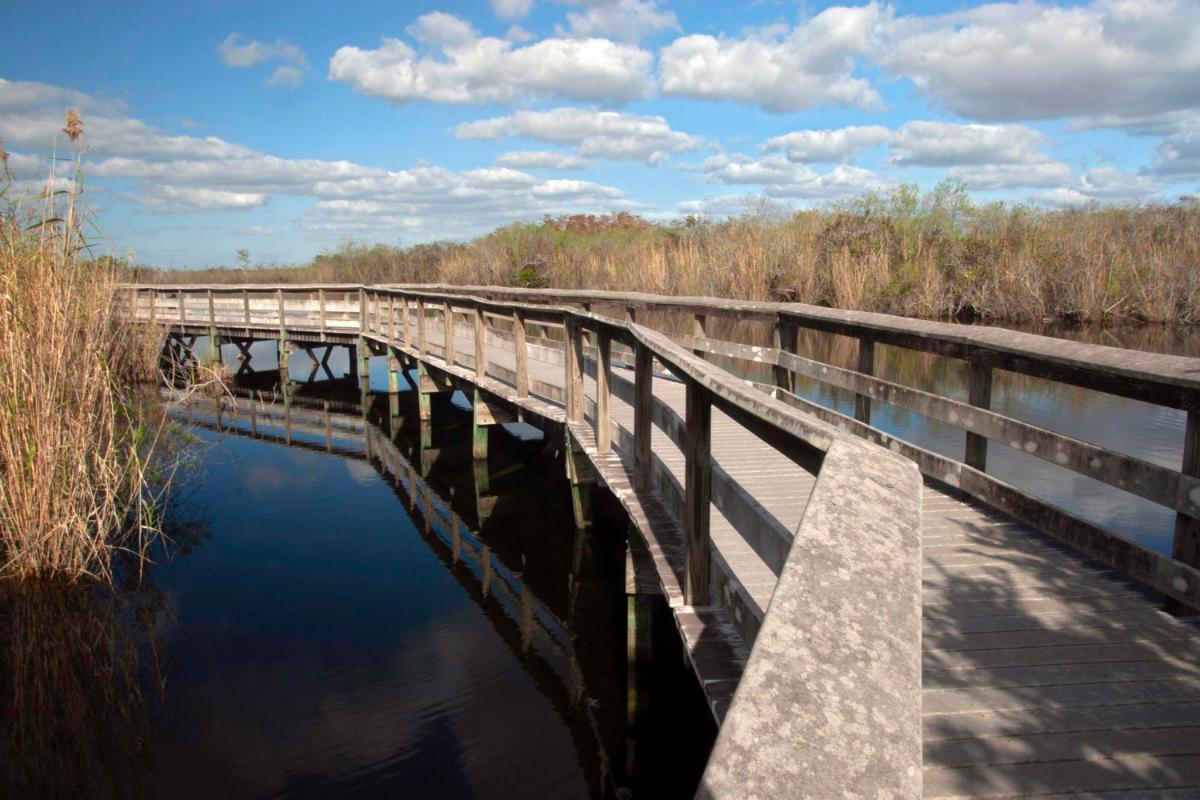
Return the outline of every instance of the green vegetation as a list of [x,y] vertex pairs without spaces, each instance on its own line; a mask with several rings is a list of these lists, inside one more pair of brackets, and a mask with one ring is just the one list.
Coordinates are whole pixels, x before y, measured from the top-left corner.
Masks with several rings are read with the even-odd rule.
[[160,273],[155,278],[164,282],[426,282],[599,289],[782,300],[934,318],[979,318],[1009,321],[1054,320],[1200,322],[1200,204],[1138,205],[1061,210],[996,203],[979,205],[958,185],[946,183],[924,194],[912,185],[855,198],[822,209],[792,212],[764,199],[748,201],[741,217],[718,222],[692,216],[668,225],[653,224],[632,215],[547,217],[541,224],[513,224],[466,243],[440,243],[406,248],[348,243],[305,266],[242,270],[214,269]]

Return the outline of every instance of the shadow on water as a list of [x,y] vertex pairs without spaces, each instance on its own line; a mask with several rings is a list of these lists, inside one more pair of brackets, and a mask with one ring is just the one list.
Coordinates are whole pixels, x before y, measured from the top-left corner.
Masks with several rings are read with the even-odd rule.
[[208,537],[186,539],[151,568],[143,588],[118,593],[6,587],[0,595],[4,648],[0,702],[6,729],[0,767],[8,797],[547,797],[691,797],[715,732],[695,680],[686,669],[667,614],[657,627],[653,666],[640,691],[636,728],[626,707],[625,526],[616,504],[598,497],[596,525],[576,531],[559,449],[522,428],[494,435],[489,464],[480,474],[470,454],[470,417],[461,403],[439,396],[432,427],[419,421],[414,393],[369,397],[365,410],[352,383],[341,379],[297,386],[285,399],[269,374],[249,374],[222,400],[198,397],[172,414],[198,441],[187,507],[201,510]]

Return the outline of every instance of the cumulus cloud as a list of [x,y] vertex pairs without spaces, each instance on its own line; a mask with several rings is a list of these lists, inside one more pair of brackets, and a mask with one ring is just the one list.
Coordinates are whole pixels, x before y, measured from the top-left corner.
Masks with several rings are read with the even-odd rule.
[[720,154],[706,159],[702,168],[703,174],[710,180],[727,184],[756,185],[761,187],[764,194],[773,197],[817,199],[829,199],[860,194],[865,191],[881,188],[887,184],[882,178],[870,170],[843,164],[825,173],[819,173],[807,166],[780,156],[771,156],[761,159],[756,159],[740,154]]
[[533,0],[489,0],[494,13],[499,18],[508,20],[521,18],[529,14],[533,5]]
[[865,78],[854,76],[857,59],[875,49],[877,33],[891,15],[891,11],[873,2],[863,7],[833,7],[788,30],[765,29],[730,38],[699,34],[680,37],[663,49],[660,58],[660,86],[664,94],[698,99],[736,101],[760,106],[771,112],[791,112],[819,106],[834,105],[872,110],[882,107],[882,99]]
[[1029,188],[1052,187],[1060,187],[1071,184],[1076,178],[1068,165],[1062,162],[1050,162],[1030,164],[989,164],[951,167],[948,171],[948,177],[961,182],[970,190],[995,190],[1022,187]]
[[266,82],[270,87],[294,89],[301,85],[308,67],[308,62],[302,50],[295,45],[282,38],[269,43],[248,39],[235,32],[228,35],[216,48],[220,60],[228,68],[243,69],[266,63],[274,63],[278,64]]
[[504,137],[521,137],[549,143],[574,145],[577,154],[581,156],[625,160],[638,160],[653,164],[659,163],[668,156],[698,148],[702,142],[701,137],[673,130],[663,117],[567,107],[545,111],[519,111],[509,115],[460,124],[453,130],[458,138],[486,140]]
[[914,121],[902,125],[892,141],[892,163],[899,165],[941,166],[997,164],[1028,164],[1044,162],[1049,158],[1040,150],[1047,142],[1045,135],[1035,129],[1018,125],[959,124],[929,121]]
[[557,97],[608,102],[623,102],[646,97],[650,87],[651,53],[634,46],[597,38],[548,38],[522,47],[506,39],[482,36],[463,19],[438,11],[421,17],[407,31],[422,48],[422,53],[396,38],[385,38],[379,48],[366,50],[351,46],[340,47],[330,60],[329,79],[348,84],[358,91],[397,103],[421,100],[448,103],[508,102],[524,97]]
[[127,115],[121,105],[54,86],[0,81],[0,136],[14,152],[10,161],[28,180],[45,176],[46,157],[61,125],[65,99],[84,113],[92,187],[112,179],[138,182],[124,197],[156,212],[238,211],[262,207],[275,196],[307,197],[315,203],[303,222],[313,232],[335,234],[405,230],[427,237],[469,236],[515,220],[539,218],[546,213],[604,213],[637,207],[620,189],[589,181],[540,178],[505,165],[457,172],[425,163],[403,170],[388,170],[348,161],[283,158],[212,137],[172,136]]
[[1082,205],[1100,201],[1107,202],[1136,201],[1144,200],[1158,193],[1162,187],[1158,181],[1147,176],[1134,174],[1114,167],[1102,167],[1090,170],[1078,178],[1073,185],[1056,188],[1041,194],[1037,198],[1048,204],[1062,206]]
[[1193,0],[1096,0],[1084,6],[1064,6],[1027,2],[984,5],[967,11],[938,17],[899,19],[890,32],[893,46],[883,60],[893,73],[910,77],[918,87],[958,114],[981,120],[1034,119],[1106,115],[1111,122],[1154,115],[1200,104],[1200,5]]
[[884,126],[854,126],[833,130],[802,130],[769,139],[758,148],[763,152],[783,152],[789,160],[804,163],[830,163],[854,160],[867,148],[888,142],[892,139],[892,132]]
[[574,170],[586,168],[590,164],[587,160],[571,154],[552,151],[511,151],[498,156],[494,162],[496,166],[519,168],[538,168],[560,170]]
[[1153,171],[1157,174],[1177,179],[1200,178],[1200,115],[1180,123],[1157,147]]
[[567,13],[567,19],[571,30],[574,34],[584,36],[608,36],[625,41],[637,41],[643,37],[662,30],[679,30],[677,16],[672,11],[660,9],[657,0],[591,0],[584,11]]

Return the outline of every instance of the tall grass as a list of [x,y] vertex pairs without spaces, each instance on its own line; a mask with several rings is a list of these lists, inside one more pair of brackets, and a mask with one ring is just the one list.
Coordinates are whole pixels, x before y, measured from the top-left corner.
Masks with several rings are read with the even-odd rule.
[[117,272],[103,260],[88,259],[82,233],[80,153],[82,124],[72,111],[65,131],[76,147],[68,177],[51,176],[40,194],[18,196],[5,170],[0,194],[5,202],[0,215],[0,567],[0,576],[112,579],[113,555],[124,548],[141,552],[153,527],[154,497],[147,474],[159,428],[137,394],[136,382],[155,372],[158,339],[151,331],[123,322]]
[[170,282],[265,281],[433,282],[586,288],[795,301],[932,318],[978,318],[1012,321],[1046,320],[1200,322],[1200,206],[1194,202],[1057,210],[1031,206],[973,202],[960,185],[944,184],[924,193],[910,186],[854,198],[821,209],[794,212],[761,200],[748,203],[741,217],[720,221],[691,217],[661,226],[630,215],[549,217],[540,224],[513,224],[466,243],[443,243],[406,248],[347,244],[302,266],[235,271],[218,269],[162,273],[157,279]]

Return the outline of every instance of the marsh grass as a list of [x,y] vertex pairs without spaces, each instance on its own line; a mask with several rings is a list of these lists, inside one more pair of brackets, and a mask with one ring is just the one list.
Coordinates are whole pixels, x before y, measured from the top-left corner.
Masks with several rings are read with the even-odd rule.
[[157,509],[167,482],[152,458],[163,429],[162,416],[140,398],[136,383],[156,374],[160,333],[122,321],[118,270],[109,259],[92,259],[83,238],[81,151],[82,121],[72,111],[64,131],[75,145],[68,178],[51,174],[40,193],[19,195],[4,172],[0,226],[0,573],[0,577],[113,580],[113,555],[121,549],[143,554],[156,530]]
[[656,225],[631,215],[553,217],[540,223],[510,225],[467,243],[439,243],[406,248],[348,243],[297,268],[183,270],[157,275],[163,282],[432,282],[596,289],[789,301],[931,318],[973,318],[1019,322],[1050,320],[1200,322],[1200,206],[1195,201],[1061,210],[1022,205],[975,203],[959,185],[944,184],[924,193],[910,186],[850,199],[817,210],[791,211],[761,199],[748,201],[740,217],[721,221],[692,217],[667,225]]

